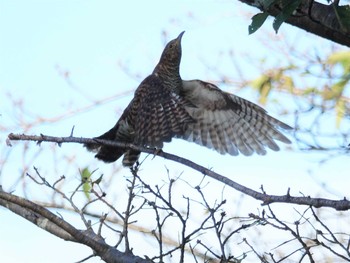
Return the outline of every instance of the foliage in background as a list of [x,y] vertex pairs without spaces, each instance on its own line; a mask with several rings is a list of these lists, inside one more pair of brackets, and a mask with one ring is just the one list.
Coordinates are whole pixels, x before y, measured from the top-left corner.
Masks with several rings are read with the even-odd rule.
[[[30,196],[37,204],[55,211],[73,211],[83,223],[84,230],[77,229],[76,236],[83,236],[108,245],[110,250],[117,249],[130,256],[146,254],[151,260],[161,262],[171,261],[178,262],[184,259],[208,262],[241,262],[250,261],[273,262],[287,260],[297,261],[306,258],[311,262],[324,259],[349,261],[349,233],[347,228],[333,228],[335,219],[339,226],[349,225],[349,211],[343,212],[285,205],[260,207],[259,202],[254,206],[248,206],[245,198],[236,193],[228,192],[225,187],[210,191],[211,182],[207,178],[198,180],[191,186],[178,171],[165,171],[163,179],[155,183],[141,176],[142,168],[128,176],[119,178],[121,166],[112,163],[109,173],[103,176],[89,170],[88,165],[79,163],[81,159],[65,148],[43,145],[37,147],[32,144],[22,143],[10,148],[3,144],[0,165],[0,174],[8,164],[9,157],[15,153],[22,157],[17,171],[10,175],[13,181],[12,189],[22,189],[25,196]],[[331,154],[336,157],[349,154],[350,114],[349,86],[350,68],[350,53],[346,51],[326,52],[315,56],[298,54],[291,48],[286,51],[293,54],[286,58],[282,66],[262,66],[261,74],[252,79],[242,79],[237,86],[253,90],[258,97],[258,101],[266,106],[277,105],[281,112],[293,119],[298,150],[323,152],[326,158]],[[20,98],[14,93],[8,96],[14,107],[13,126],[9,127],[0,123],[0,131],[3,137],[16,130],[30,133],[39,130],[46,124],[57,125],[64,119],[111,101],[110,98],[49,118],[38,116],[33,120],[29,116],[25,98]],[[54,169],[46,168],[46,163],[32,176],[30,170],[42,154],[53,156]],[[283,9],[274,24],[275,30],[289,17],[294,6],[290,4],[289,9]],[[267,18],[266,12],[253,19],[252,30],[257,30]],[[268,236],[273,232],[282,239],[261,242],[262,237]],[[252,209],[248,215],[240,213],[243,206]],[[94,251],[82,261],[97,257]],[[64,239],[78,241],[64,232]],[[33,218],[43,218],[35,211]],[[146,219],[153,219],[150,224]],[[227,75],[224,80],[232,78]],[[68,84],[72,79],[66,79]],[[68,176],[61,177],[62,173]]]

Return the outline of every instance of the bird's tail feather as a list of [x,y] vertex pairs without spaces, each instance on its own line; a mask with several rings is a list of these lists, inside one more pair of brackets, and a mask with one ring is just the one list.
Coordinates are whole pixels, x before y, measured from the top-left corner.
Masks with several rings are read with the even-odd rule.
[[133,150],[129,150],[125,152],[124,157],[122,162],[124,167],[132,167],[136,162],[139,159],[140,153],[141,152]]
[[115,147],[106,146],[102,146],[98,152],[95,156],[96,158],[105,162],[110,163],[115,161],[119,159],[124,153],[125,152],[124,149],[122,149]]
[[[87,143],[83,146],[87,148],[87,150],[98,153],[94,156],[98,159],[108,163],[113,162],[117,160],[125,153],[125,149],[109,146],[105,146],[100,144],[94,143]],[[116,126],[111,129],[105,133],[98,137],[95,137],[95,139],[114,140],[115,140],[117,128]]]

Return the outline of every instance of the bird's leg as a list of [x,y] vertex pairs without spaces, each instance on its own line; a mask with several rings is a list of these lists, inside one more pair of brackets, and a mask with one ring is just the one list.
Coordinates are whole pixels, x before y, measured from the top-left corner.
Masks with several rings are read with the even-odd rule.
[[133,174],[138,172],[138,169],[140,165],[140,161],[139,163],[138,159],[132,167],[130,167],[130,169]]
[[152,160],[158,155],[162,152],[162,149],[160,148],[155,148],[154,151]]

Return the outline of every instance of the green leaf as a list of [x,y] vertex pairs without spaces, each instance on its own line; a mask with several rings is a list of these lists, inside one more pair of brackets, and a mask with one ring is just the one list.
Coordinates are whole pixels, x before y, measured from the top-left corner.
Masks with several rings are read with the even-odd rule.
[[343,79],[330,86],[331,87],[325,86],[321,94],[323,99],[328,101],[333,100],[337,102],[337,101],[341,100],[341,97],[346,86],[349,80],[347,79]]
[[335,106],[336,114],[336,127],[339,128],[342,121],[345,115],[346,105],[345,101],[343,99],[339,99],[336,104]]
[[248,30],[249,34],[252,34],[258,30],[263,24],[266,20],[267,16],[268,18],[268,13],[264,12],[263,13],[259,13],[253,16],[252,19],[252,23],[249,25]]
[[342,28],[345,32],[350,32],[350,7],[349,5],[345,5],[343,6],[335,6],[335,10],[340,21]]
[[103,173],[99,178],[92,182],[92,184],[97,184],[97,185],[102,181],[103,175]]
[[334,53],[329,56],[327,62],[330,64],[339,64],[343,67],[345,75],[350,73],[350,51],[340,51]]
[[280,78],[281,85],[281,89],[282,89],[292,92],[295,86],[294,83],[293,78],[290,77],[290,76],[283,74],[282,74]]
[[267,98],[269,94],[272,89],[272,87],[271,82],[267,82],[263,84],[260,90],[260,95],[259,102],[264,105],[266,104],[267,100]]
[[282,6],[283,6],[282,10],[276,17],[273,23],[273,27],[276,33],[278,33],[278,31],[283,22],[285,22],[291,15],[300,4],[301,2],[301,0],[283,0],[282,2]]
[[264,75],[262,75],[255,79],[250,82],[250,85],[254,88],[260,91],[262,86],[267,82],[270,80],[269,76],[262,74]]
[[90,200],[90,192],[92,187],[91,184],[91,177],[92,173],[90,172],[88,168],[84,168],[81,172],[81,178],[83,183],[82,188],[84,193],[88,200]]
[[332,85],[332,91],[334,92],[335,96],[336,97],[338,98],[343,95],[342,94],[347,83],[348,83],[348,79],[343,79],[339,81]]
[[266,103],[267,99],[268,96],[272,88],[271,82],[271,78],[269,76],[265,75],[261,75],[261,76],[254,80],[250,82],[250,85],[254,88],[258,90],[260,96],[259,101],[259,103],[264,104]]
[[308,95],[313,93],[317,93],[317,89],[314,87],[306,87],[308,88],[304,89],[302,94],[304,95]]
[[279,0],[266,0],[261,3],[264,9],[265,10],[275,3],[276,2]]

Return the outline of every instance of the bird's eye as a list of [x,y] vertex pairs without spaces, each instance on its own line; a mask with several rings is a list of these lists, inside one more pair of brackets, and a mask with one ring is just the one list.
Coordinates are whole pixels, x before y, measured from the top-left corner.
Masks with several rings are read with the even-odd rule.
[[170,44],[169,47],[171,49],[175,46],[172,44]]

